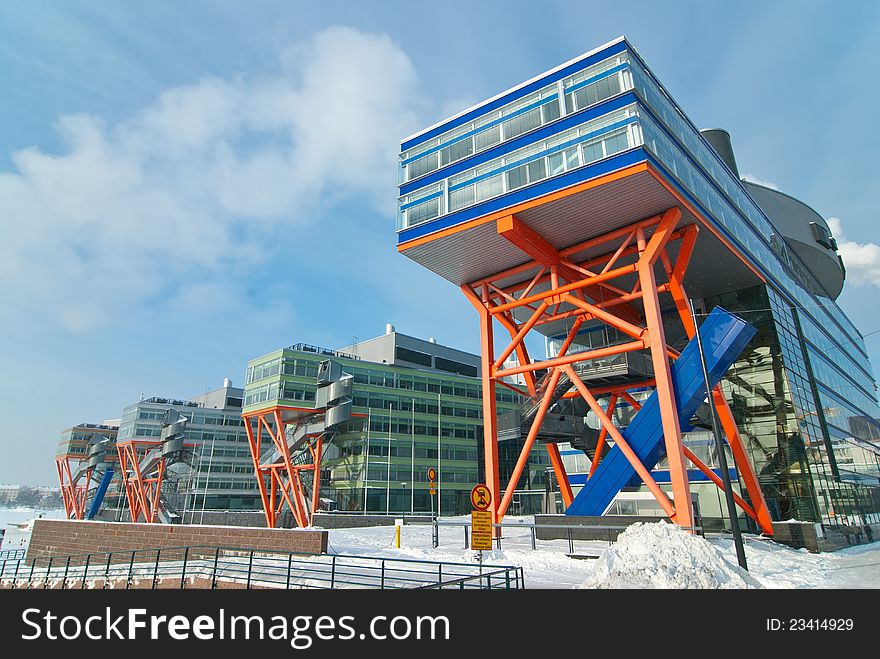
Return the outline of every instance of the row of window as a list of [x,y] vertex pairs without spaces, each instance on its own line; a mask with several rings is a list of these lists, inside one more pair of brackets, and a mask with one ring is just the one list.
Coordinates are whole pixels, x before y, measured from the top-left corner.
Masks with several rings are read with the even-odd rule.
[[[399,436],[408,436],[412,435],[430,437],[437,437],[437,425],[418,421],[413,424],[403,421],[390,423],[386,420],[370,418],[370,432],[381,435],[390,433]],[[477,424],[471,425],[458,424],[454,425],[441,424],[441,437],[448,438],[475,440],[477,436]]]
[[283,373],[289,375],[312,379],[316,378],[318,373],[318,365],[314,360],[277,357],[273,359],[247,368],[246,377],[246,385],[254,382]]
[[563,115],[559,93],[562,87],[566,115],[607,99],[632,86],[626,71],[626,54],[613,56],[562,80],[560,84],[554,83],[426,141],[401,154],[401,183],[410,181],[554,121]]
[[443,401],[439,407],[436,402],[415,398],[408,398],[404,396],[391,396],[384,394],[364,393],[366,394],[353,396],[353,406],[373,409],[377,415],[381,416],[381,412],[401,411],[435,415],[439,413],[444,416],[475,419],[482,419],[482,408],[479,404],[469,405],[462,402],[451,402]]
[[421,224],[444,214],[460,210],[475,204],[613,155],[642,143],[636,123],[637,113],[635,105],[631,105],[557,134],[552,137],[512,152],[413,192],[399,198],[398,230]]

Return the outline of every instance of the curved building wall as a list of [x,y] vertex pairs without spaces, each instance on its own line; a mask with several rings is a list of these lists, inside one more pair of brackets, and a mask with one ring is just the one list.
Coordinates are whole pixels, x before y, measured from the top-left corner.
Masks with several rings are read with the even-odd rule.
[[817,212],[802,202],[780,191],[747,181],[743,181],[746,188],[765,213],[817,279],[830,298],[836,300],[842,289],[845,276],[845,272],[836,251],[836,243],[826,222]]

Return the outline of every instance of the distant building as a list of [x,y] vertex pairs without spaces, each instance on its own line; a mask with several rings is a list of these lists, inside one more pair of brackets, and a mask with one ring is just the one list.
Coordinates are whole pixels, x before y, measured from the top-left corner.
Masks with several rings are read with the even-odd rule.
[[198,521],[197,513],[203,510],[260,510],[246,435],[241,418],[243,388],[233,387],[228,379],[224,386],[186,400],[162,397],[150,397],[129,405],[123,410],[118,440],[120,446],[130,442],[160,445],[163,424],[170,416],[187,418],[183,441],[189,448],[186,457],[169,464],[163,483],[163,506],[175,512],[183,522]]
[[[318,363],[327,359],[339,362],[344,372],[353,375],[352,412],[366,416],[362,427],[337,437],[324,455],[321,493],[338,510],[377,513],[429,513],[436,508],[444,515],[464,514],[471,510],[470,490],[482,480],[482,406],[478,356],[436,343],[399,333],[389,324],[384,335],[333,351],[301,343],[250,360],[246,376],[244,412],[251,412],[277,404],[298,407],[314,407]],[[535,451],[519,481],[517,506],[526,513],[539,510],[545,484],[546,456]],[[500,388],[497,397],[499,409],[514,409],[519,396],[510,390]],[[437,497],[430,497],[427,471],[433,467],[438,475]],[[510,475],[513,465],[505,462],[501,467]]]

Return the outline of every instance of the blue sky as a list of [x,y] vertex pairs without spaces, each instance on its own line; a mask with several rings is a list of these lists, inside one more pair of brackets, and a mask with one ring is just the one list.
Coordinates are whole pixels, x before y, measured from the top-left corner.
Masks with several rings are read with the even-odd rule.
[[[876,233],[877,154],[880,142],[872,123],[880,100],[875,65],[880,37],[880,4],[849,2],[629,2],[624,11],[612,3],[570,2],[220,2],[0,1],[0,340],[1,482],[53,483],[52,457],[60,430],[79,422],[113,418],[142,395],[193,396],[229,377],[241,385],[247,360],[298,340],[333,347],[379,334],[390,321],[401,331],[469,350],[478,349],[476,317],[457,289],[398,255],[394,247],[395,158],[401,137],[625,33],[698,126],[723,126],[732,133],[741,173],[804,199],[826,218],[837,218],[850,276],[840,304],[866,334],[880,328],[880,249]],[[879,333],[865,339],[875,362],[880,358]]]

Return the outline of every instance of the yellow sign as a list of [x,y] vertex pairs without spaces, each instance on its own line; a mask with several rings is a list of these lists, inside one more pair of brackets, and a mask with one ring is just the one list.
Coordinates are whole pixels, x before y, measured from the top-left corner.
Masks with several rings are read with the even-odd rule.
[[471,545],[472,550],[492,550],[492,515],[491,511],[474,510],[472,513],[472,522]]

